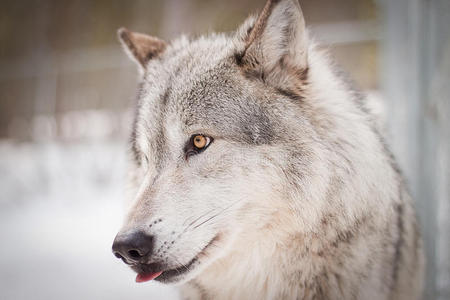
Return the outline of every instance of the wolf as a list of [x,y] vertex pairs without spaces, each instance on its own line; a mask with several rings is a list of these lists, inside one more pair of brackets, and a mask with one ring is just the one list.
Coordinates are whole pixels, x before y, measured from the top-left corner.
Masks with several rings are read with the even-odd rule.
[[117,32],[124,49],[137,64],[140,75],[136,113],[131,139],[130,191],[132,195],[124,223],[113,243],[113,252],[137,273],[136,282],[153,280],[178,285],[185,299],[421,299],[424,259],[422,243],[413,205],[404,180],[377,125],[377,120],[364,98],[336,68],[324,50],[318,48],[308,33],[299,3],[295,0],[268,0],[259,15],[249,17],[235,32],[224,34],[211,34],[194,38],[183,36],[170,42],[122,28]]

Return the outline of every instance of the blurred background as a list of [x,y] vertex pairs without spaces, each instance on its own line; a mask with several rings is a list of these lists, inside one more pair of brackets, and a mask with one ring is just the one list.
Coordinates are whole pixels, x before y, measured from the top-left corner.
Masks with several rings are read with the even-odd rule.
[[[116,39],[116,29],[122,26],[161,37],[168,40],[182,33],[202,34],[212,31],[232,31],[250,14],[262,8],[265,0],[164,0],[0,0],[0,232],[2,239],[0,250],[0,299],[177,299],[177,292],[172,288],[153,283],[138,285],[134,283],[134,274],[110,252],[112,240],[121,223],[125,184],[127,141],[137,80],[136,68],[123,53]],[[383,102],[387,137],[406,175],[418,209],[426,246],[428,265],[425,299],[450,299],[450,98],[450,0],[300,0],[309,30],[322,47],[326,48],[369,96]]]

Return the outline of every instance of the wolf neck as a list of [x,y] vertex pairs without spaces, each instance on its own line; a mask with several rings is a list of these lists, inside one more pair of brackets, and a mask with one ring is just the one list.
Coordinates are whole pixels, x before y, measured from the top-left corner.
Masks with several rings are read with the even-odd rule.
[[[202,298],[221,299],[277,299],[286,298],[285,292],[289,291],[291,294],[293,287],[289,285],[290,277],[298,277],[293,274],[289,274],[293,265],[300,266],[299,261],[302,259],[298,256],[298,249],[291,248],[294,245],[282,244],[275,242],[277,238],[266,235],[258,238],[254,236],[249,240],[247,236],[236,241],[232,251],[212,264],[198,277],[193,282],[202,293]],[[292,239],[300,239],[301,237],[292,236]],[[220,283],[216,280],[220,277]],[[292,253],[297,250],[297,254]]]
[[[320,274],[324,260],[316,254],[312,256],[311,249],[304,248],[305,238],[303,234],[293,232],[274,232],[269,228],[256,234],[250,234],[236,240],[232,251],[214,263],[192,281],[193,286],[201,293],[200,299],[305,299],[317,297],[320,287]],[[324,248],[316,244],[317,248]]]
[[[324,272],[325,268],[336,269],[340,266],[330,266],[330,260],[325,257],[330,245],[337,237],[320,238],[319,233],[308,233],[300,232],[298,222],[292,218],[292,211],[278,211],[273,221],[236,239],[231,251],[211,265],[189,284],[197,291],[193,299],[315,299],[327,297],[331,299],[343,299],[337,290],[332,291],[325,290],[328,283],[323,282],[328,279]],[[336,252],[341,251],[336,248]]]
[[[194,291],[194,299],[352,299],[356,292],[354,288],[360,283],[339,273],[344,262],[351,274],[356,273],[352,266],[356,266],[358,262],[341,260],[349,252],[352,236],[352,230],[331,233],[323,231],[326,237],[321,237],[322,232],[308,235],[294,230],[290,231],[284,231],[268,228],[257,233],[253,232],[236,240],[230,252],[213,263],[188,284]],[[357,251],[365,251],[356,246],[352,256],[357,257]],[[290,224],[288,228],[293,228],[294,224]]]

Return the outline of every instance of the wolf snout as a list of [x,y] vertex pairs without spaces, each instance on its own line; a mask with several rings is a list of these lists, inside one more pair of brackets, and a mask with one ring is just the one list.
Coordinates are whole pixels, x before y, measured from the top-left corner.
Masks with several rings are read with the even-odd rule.
[[121,259],[126,263],[130,264],[137,263],[145,263],[152,254],[153,248],[154,237],[148,234],[141,230],[136,230],[117,234],[115,238],[113,243],[112,250],[115,256]]

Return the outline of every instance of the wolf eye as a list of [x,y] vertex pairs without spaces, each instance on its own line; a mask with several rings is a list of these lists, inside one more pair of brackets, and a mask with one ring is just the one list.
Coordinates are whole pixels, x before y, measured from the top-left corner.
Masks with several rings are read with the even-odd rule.
[[213,138],[200,134],[196,134],[192,136],[191,137],[188,143],[185,148],[186,158],[187,158],[193,155],[198,154],[206,149],[210,144],[213,140]]
[[200,149],[204,148],[207,144],[208,141],[206,136],[200,135],[196,135],[195,137],[194,135],[193,142],[194,146],[198,149]]

